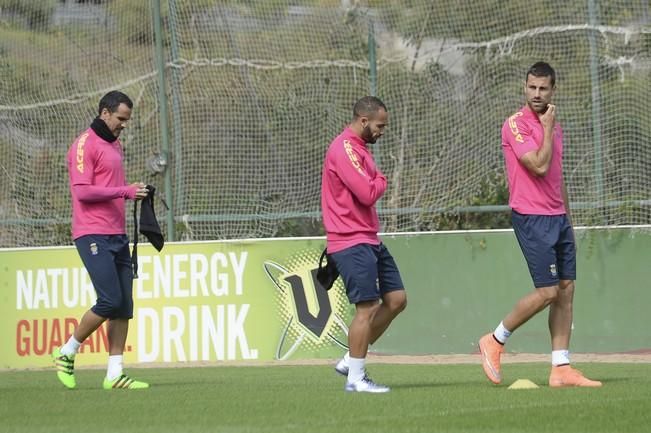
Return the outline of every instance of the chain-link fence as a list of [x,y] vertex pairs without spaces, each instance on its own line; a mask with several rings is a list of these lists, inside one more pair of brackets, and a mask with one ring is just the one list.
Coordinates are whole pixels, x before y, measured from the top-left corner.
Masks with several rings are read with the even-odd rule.
[[99,98],[110,89],[124,90],[135,102],[133,117],[123,138],[129,180],[155,184],[170,208],[156,209],[165,231],[176,239],[248,238],[320,233],[320,178],[323,155],[329,142],[350,119],[353,102],[374,91],[389,106],[389,130],[372,150],[389,181],[388,192],[378,204],[384,231],[508,227],[507,198],[500,142],[501,123],[523,104],[523,80],[527,67],[539,60],[549,61],[558,72],[556,101],[566,137],[565,173],[577,225],[650,224],[651,118],[647,103],[651,92],[651,31],[648,1],[506,1],[460,2],[448,0],[376,1],[303,1],[131,0],[57,1],[0,0],[0,246],[69,244],[70,205],[64,154],[73,140],[94,118]]

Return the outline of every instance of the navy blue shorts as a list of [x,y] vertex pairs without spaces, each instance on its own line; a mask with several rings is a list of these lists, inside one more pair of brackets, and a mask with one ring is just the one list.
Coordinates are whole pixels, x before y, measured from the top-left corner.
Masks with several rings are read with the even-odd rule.
[[576,254],[575,241],[572,228],[566,215],[525,215],[512,211],[511,219],[515,234],[525,258],[535,287],[545,287],[558,285],[560,280],[576,280]]
[[361,302],[379,300],[385,293],[397,290],[405,290],[397,265],[385,245],[359,244],[338,252],[331,254],[344,283],[350,304],[356,304]]
[[86,235],[74,240],[79,254],[87,270],[98,297],[96,303],[91,309],[95,314],[108,319],[114,319],[118,318],[129,319],[133,318],[133,304],[132,293],[133,275],[129,245],[129,241],[126,235]]

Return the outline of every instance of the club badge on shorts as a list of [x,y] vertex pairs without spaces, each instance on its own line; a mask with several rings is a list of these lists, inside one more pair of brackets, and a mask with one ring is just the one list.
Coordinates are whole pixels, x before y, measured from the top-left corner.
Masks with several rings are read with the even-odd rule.
[[98,253],[98,248],[96,243],[91,243],[90,246],[90,253],[93,255],[97,255]]
[[551,264],[550,267],[550,274],[554,277],[558,276],[557,275],[557,273],[556,264]]

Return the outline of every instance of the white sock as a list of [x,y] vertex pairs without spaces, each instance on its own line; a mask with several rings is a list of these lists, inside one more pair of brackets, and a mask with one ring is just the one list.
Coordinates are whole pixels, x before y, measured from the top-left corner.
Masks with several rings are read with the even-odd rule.
[[122,374],[123,370],[123,355],[110,355],[109,357],[107,373],[107,378],[110,380],[114,380]]
[[60,350],[63,355],[72,356],[76,355],[82,343],[78,341],[74,338],[74,335],[71,335],[68,341],[62,346]]
[[362,379],[365,375],[365,358],[357,358],[349,357],[349,362],[348,383],[354,383]]
[[569,350],[553,350],[552,353],[552,365],[556,366],[570,364],[569,354]]
[[350,360],[350,353],[348,350],[344,355],[342,359],[343,362],[347,365],[349,364]]
[[503,322],[501,322],[495,330],[493,335],[500,343],[505,344],[507,339],[511,336],[512,332],[508,330],[504,327]]

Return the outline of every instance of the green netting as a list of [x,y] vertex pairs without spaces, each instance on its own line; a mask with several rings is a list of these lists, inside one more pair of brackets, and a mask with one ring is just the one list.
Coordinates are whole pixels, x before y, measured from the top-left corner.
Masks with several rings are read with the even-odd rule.
[[[320,174],[325,147],[350,119],[353,102],[375,88],[390,110],[389,130],[373,150],[391,184],[379,207],[384,231],[417,231],[453,228],[508,227],[500,132],[501,124],[522,104],[523,76],[530,63],[547,60],[558,70],[557,103],[566,138],[565,173],[577,225],[651,224],[649,177],[651,170],[651,115],[647,106],[651,91],[651,31],[648,1],[597,1],[499,1],[463,2],[444,0],[381,1],[287,0],[260,1],[160,0],[160,22],[154,13],[154,0],[58,1],[0,0],[0,246],[69,244],[70,205],[64,156],[73,138],[90,123],[100,97],[111,88],[125,91],[135,102],[134,116],[124,139],[129,180],[156,184],[170,207],[156,209],[165,231],[172,220],[176,239],[214,239],[319,234]],[[161,22],[166,100],[160,97],[154,23]],[[375,41],[377,75],[371,74],[369,34]],[[161,130],[161,113],[169,112],[169,131]]]

